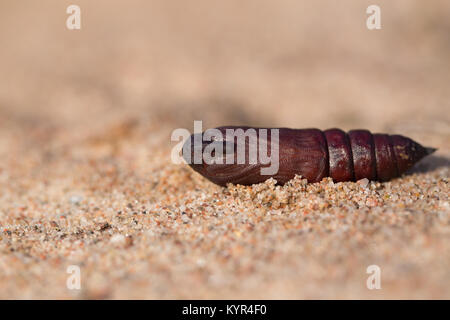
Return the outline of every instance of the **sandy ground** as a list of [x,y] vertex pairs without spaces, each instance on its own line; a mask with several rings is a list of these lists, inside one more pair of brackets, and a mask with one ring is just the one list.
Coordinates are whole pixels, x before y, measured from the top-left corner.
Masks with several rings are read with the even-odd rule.
[[[450,298],[450,208],[449,204],[450,128],[450,3],[446,1],[377,1],[382,10],[382,30],[370,31],[365,27],[366,9],[374,1],[182,1],[2,1],[0,10],[0,298],[270,298]],[[222,125],[242,125],[357,129],[403,134],[427,146],[439,147],[438,152],[421,162],[410,174],[387,183],[334,183],[328,179],[313,185],[296,178],[284,187],[276,187],[272,181],[250,187],[234,186],[223,188],[213,185],[184,165],[171,164],[171,132],[177,128],[193,129],[193,120],[204,120],[204,128]],[[66,6],[75,2],[81,7],[82,30],[70,31],[65,28]],[[69,290],[66,285],[68,265],[81,267],[81,290]],[[377,264],[381,270],[381,290],[368,290],[366,268]]]

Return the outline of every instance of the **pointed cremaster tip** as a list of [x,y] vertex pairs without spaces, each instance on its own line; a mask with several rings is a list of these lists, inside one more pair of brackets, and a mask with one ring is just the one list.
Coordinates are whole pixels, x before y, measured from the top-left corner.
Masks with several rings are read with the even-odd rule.
[[392,135],[391,139],[397,163],[398,172],[401,174],[405,172],[409,169],[416,163],[426,156],[427,156],[436,151],[436,149],[434,148],[423,147],[418,143],[409,138],[399,135]]
[[429,155],[433,153],[437,150],[437,148],[425,147],[425,148],[427,155]]

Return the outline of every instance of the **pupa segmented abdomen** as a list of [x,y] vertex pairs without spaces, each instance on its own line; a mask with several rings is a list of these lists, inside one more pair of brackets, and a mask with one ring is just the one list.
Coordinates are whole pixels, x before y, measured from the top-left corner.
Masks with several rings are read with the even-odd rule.
[[[319,182],[325,177],[331,177],[335,182],[354,181],[366,178],[370,180],[386,181],[401,175],[422,158],[436,150],[432,148],[426,148],[409,138],[399,135],[373,134],[367,130],[352,130],[347,133],[339,129],[331,129],[323,131],[316,129],[303,129],[273,128],[278,130],[279,136],[279,169],[274,175],[262,175],[260,169],[268,165],[259,162],[252,164],[248,163],[248,154],[244,164],[239,164],[235,162],[231,164],[208,164],[203,161],[201,164],[190,164],[193,169],[216,184],[223,185],[230,183],[248,185],[262,182],[270,178],[276,179],[279,184],[284,184],[296,175],[300,175],[310,182]],[[265,128],[234,127],[228,126],[216,128],[226,136],[226,129],[255,129],[259,140],[259,130]],[[271,137],[269,133],[266,140],[268,145],[267,150],[271,149]],[[211,142],[202,140],[202,151]],[[188,143],[193,143],[195,135],[192,135]],[[249,144],[249,140],[245,140],[246,148]],[[188,150],[193,154],[193,148]],[[273,129],[267,128],[268,133]]]

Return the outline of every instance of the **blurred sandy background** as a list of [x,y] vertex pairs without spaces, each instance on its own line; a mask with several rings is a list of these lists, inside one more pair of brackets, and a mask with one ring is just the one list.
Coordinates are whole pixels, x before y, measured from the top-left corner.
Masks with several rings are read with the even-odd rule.
[[[446,1],[376,1],[381,8],[382,30],[367,30],[365,9],[375,1],[49,1],[2,0],[0,8],[0,298],[450,298],[450,236],[448,171],[450,147],[450,3]],[[320,205],[309,210],[314,222],[307,233],[292,233],[287,225],[305,224],[304,208],[288,207],[250,207],[245,197],[257,189],[234,190],[213,186],[186,167],[170,164],[171,131],[182,126],[193,131],[193,120],[204,120],[204,128],[227,124],[355,129],[404,134],[425,145],[440,148],[436,155],[420,164],[413,175],[375,188],[382,188],[374,197],[389,195],[389,190],[410,184],[411,190],[398,189],[399,197],[417,197],[398,209],[389,199],[376,208],[354,205],[345,221],[333,217],[341,211],[327,195],[312,199]],[[378,263],[386,275],[380,291],[366,290],[366,266]],[[66,289],[67,265],[81,265],[83,290],[76,291]],[[73,3],[81,6],[81,30],[70,31],[66,27],[66,7]],[[274,210],[281,210],[281,216],[270,222]],[[260,219],[250,224],[252,209]],[[353,225],[353,217],[367,217]],[[226,231],[217,226],[227,220]],[[185,222],[182,212],[187,212],[190,223]],[[321,200],[330,204],[320,208]],[[199,240],[201,232],[210,234]],[[368,250],[376,243],[378,250]]]

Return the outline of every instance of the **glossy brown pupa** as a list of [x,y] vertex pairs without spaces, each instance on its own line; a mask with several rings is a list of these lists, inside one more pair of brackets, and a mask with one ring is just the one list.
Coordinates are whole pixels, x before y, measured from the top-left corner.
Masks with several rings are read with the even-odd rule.
[[[217,128],[226,138],[227,129],[241,130],[255,129],[256,139],[260,139],[260,129],[269,131],[277,129],[278,135],[279,168],[277,172],[271,175],[261,174],[261,168],[268,166],[259,161],[249,164],[249,154],[245,155],[246,163],[208,163],[203,160],[197,164],[187,161],[193,169],[211,181],[224,187],[227,183],[247,185],[260,183],[270,178],[274,178],[278,184],[284,184],[296,175],[300,175],[310,182],[319,182],[325,177],[331,177],[335,182],[356,181],[365,178],[370,180],[387,181],[403,174],[421,159],[437,149],[424,147],[411,139],[400,135],[374,134],[366,130],[352,130],[347,133],[335,128],[323,131],[317,129],[258,128],[226,126]],[[203,152],[207,146],[212,143],[211,139],[204,139],[204,133],[192,135],[185,144],[183,151],[183,158],[191,160],[194,154],[194,140],[201,141],[200,147]],[[239,143],[248,149],[251,139],[238,140],[235,136],[232,140],[235,161]],[[271,150],[271,134],[263,136],[267,144],[267,150]],[[227,143],[225,138],[221,143]]]

